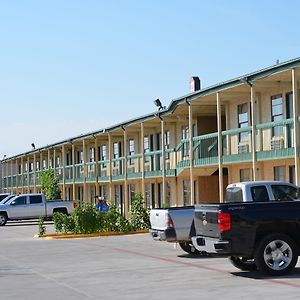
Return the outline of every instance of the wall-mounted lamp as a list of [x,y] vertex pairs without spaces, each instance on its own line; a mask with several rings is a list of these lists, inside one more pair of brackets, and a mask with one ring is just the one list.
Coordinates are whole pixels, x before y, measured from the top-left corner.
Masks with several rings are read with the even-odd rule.
[[163,110],[164,108],[162,105],[161,101],[159,100],[161,99],[156,99],[155,101],[154,99],[154,103],[158,108],[158,110]]

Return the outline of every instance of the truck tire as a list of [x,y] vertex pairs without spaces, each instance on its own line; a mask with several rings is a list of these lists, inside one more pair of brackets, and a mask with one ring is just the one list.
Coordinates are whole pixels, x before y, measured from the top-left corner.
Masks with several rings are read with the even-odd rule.
[[247,258],[243,257],[234,256],[230,256],[229,259],[232,265],[241,270],[246,271],[250,271],[257,270],[257,267],[254,261],[254,259]]
[[200,252],[196,249],[195,248],[190,242],[179,242],[179,244],[182,250],[186,252],[186,253],[193,254],[199,254]]
[[0,226],[4,226],[7,222],[7,217],[6,213],[0,213]]
[[284,234],[279,233],[275,233],[267,236],[261,239],[258,244],[255,252],[254,259],[258,269],[259,270],[269,275],[276,276],[280,276],[288,273],[294,268],[297,263],[298,257],[298,249],[296,243],[288,236]]

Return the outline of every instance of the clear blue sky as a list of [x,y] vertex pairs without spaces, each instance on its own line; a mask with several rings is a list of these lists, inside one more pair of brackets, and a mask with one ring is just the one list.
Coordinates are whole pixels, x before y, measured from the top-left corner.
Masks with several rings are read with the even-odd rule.
[[165,106],[173,99],[189,93],[189,77],[199,75],[203,88],[274,64],[278,58],[281,62],[300,56],[299,19],[300,4],[296,1],[225,1],[127,0],[112,1],[72,0],[30,1],[0,0],[0,75],[1,133],[0,159],[30,150],[32,141],[38,148],[70,137],[92,131],[157,110],[152,101],[159,97]]

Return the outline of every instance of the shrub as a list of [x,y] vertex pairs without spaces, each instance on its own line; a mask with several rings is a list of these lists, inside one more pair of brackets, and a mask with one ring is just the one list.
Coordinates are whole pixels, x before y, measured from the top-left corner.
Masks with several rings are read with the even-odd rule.
[[75,232],[78,233],[94,233],[100,231],[101,224],[100,223],[101,219],[102,218],[97,215],[99,214],[95,208],[95,207],[90,204],[86,204],[81,207],[77,207],[74,211],[72,215],[75,225]]
[[137,193],[134,197],[132,201],[130,212],[130,222],[132,226],[133,230],[140,230],[149,229],[150,227],[150,222],[149,211],[148,209],[144,207],[144,202],[143,197],[141,193]]
[[110,207],[109,211],[106,213],[101,213],[103,214],[104,222],[104,228],[103,226],[104,231],[128,232],[132,230],[132,227],[130,223],[120,212],[119,208],[118,208],[113,204],[111,204]]
[[41,215],[38,220],[39,231],[39,235],[42,236],[46,233],[46,227],[44,223],[44,219]]
[[64,217],[65,215],[59,212],[55,212],[53,215],[52,219],[54,224],[55,231],[58,233],[59,233],[63,232],[64,221]]

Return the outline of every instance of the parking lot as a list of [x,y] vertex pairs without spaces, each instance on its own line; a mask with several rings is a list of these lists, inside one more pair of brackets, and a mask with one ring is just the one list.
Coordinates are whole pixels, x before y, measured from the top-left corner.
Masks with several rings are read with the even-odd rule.
[[[300,264],[291,275],[279,278],[265,277],[256,272],[242,272],[230,265],[226,258],[195,257],[184,253],[180,248],[165,242],[154,242],[148,234],[77,239],[49,240],[33,238],[38,231],[37,222],[10,222],[5,226],[0,228],[1,245],[0,250],[0,287],[1,299],[147,299],[250,299],[256,298],[263,299],[295,299],[299,297],[300,287]],[[48,222],[47,231],[53,231],[52,225]]]

